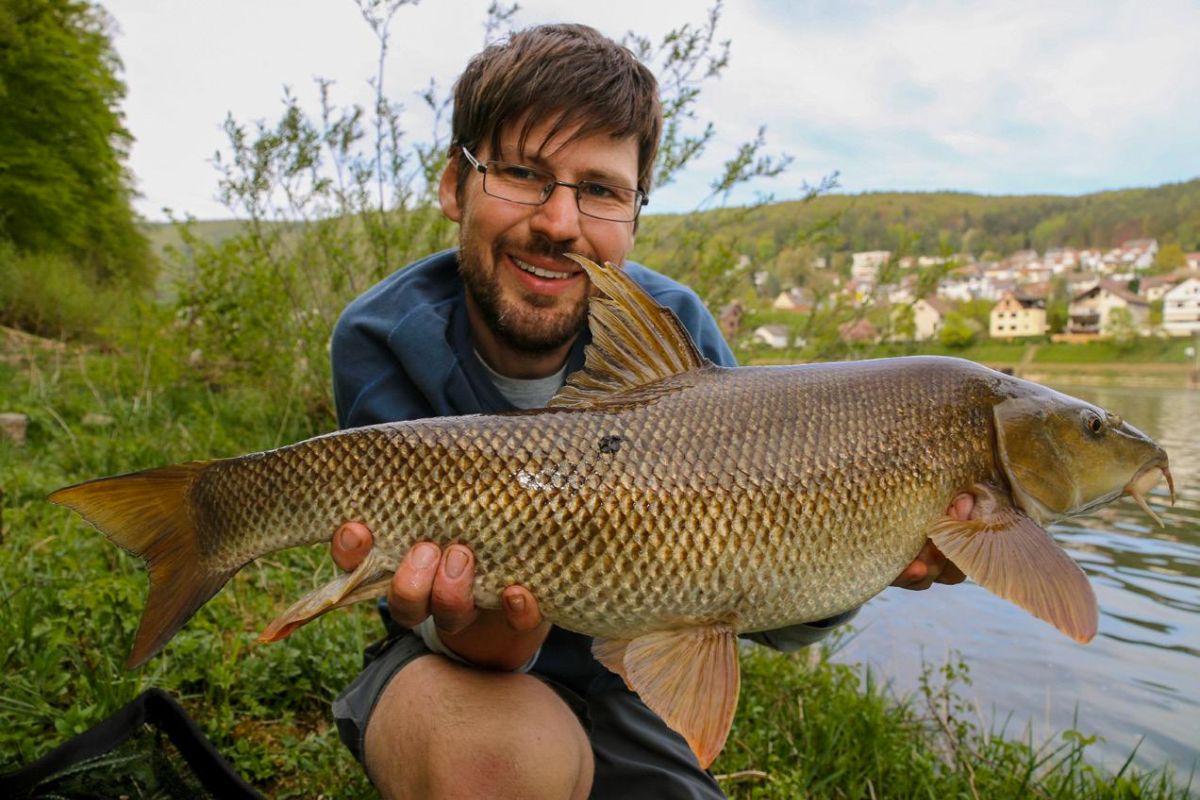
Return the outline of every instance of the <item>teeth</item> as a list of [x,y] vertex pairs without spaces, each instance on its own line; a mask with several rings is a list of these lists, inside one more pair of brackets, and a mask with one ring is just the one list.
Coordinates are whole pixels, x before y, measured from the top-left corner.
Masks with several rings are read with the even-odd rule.
[[542,278],[559,280],[571,277],[573,273],[561,272],[545,270],[526,263],[517,258],[513,257],[514,263],[523,270]]

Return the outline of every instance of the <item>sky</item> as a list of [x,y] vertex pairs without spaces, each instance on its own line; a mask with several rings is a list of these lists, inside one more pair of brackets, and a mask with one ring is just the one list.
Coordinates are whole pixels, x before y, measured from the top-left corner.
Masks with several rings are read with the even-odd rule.
[[[728,198],[737,204],[764,195],[791,200],[836,171],[843,192],[955,190],[989,194],[1078,194],[1200,178],[1200,3],[1195,0],[1123,0],[900,2],[726,0],[716,37],[731,40],[729,65],[719,79],[703,84],[696,117],[714,122],[717,137],[679,180],[654,192],[647,212],[686,212],[701,206],[724,162],[765,125],[768,152],[793,158],[785,174],[747,187]],[[166,219],[165,209],[207,220],[232,216],[218,201],[214,153],[229,150],[221,124],[228,114],[241,123],[278,119],[285,86],[314,114],[317,108],[316,78],[334,80],[333,98],[339,105],[370,104],[378,57],[377,40],[350,0],[99,0],[115,21],[114,45],[124,65],[126,125],[135,138],[129,161],[140,194],[135,207],[148,220]],[[426,140],[434,124],[417,95],[432,80],[446,92],[470,57],[484,46],[487,0],[427,0],[400,9],[393,20],[384,85],[389,98],[406,106],[402,122],[414,141]],[[710,2],[523,0],[511,23],[518,28],[550,21],[581,21],[617,39],[630,30],[655,40],[680,23],[703,24]]]

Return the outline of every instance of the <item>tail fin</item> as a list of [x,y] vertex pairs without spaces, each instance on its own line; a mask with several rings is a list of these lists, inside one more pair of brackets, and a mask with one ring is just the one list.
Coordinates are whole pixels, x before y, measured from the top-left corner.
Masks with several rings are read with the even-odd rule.
[[206,567],[190,504],[190,489],[209,462],[191,462],[152,470],[93,480],[55,491],[48,499],[76,511],[117,545],[146,561],[150,574],[150,590],[127,667],[136,668],[156,654],[201,605],[217,593],[237,569],[215,571]]

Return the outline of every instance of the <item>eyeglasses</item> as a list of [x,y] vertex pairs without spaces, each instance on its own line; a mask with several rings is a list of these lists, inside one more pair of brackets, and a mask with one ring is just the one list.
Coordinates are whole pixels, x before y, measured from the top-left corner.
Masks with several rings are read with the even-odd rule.
[[546,203],[556,187],[561,185],[574,190],[577,207],[581,214],[603,220],[619,222],[631,222],[636,220],[642,207],[649,203],[645,193],[639,190],[593,181],[568,182],[559,180],[551,173],[527,166],[498,161],[480,162],[463,146],[462,152],[474,169],[483,175],[483,191],[497,198],[520,204],[535,206]]

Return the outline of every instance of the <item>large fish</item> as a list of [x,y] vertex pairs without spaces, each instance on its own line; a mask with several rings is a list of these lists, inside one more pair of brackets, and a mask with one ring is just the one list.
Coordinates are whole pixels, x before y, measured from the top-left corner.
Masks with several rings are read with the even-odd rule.
[[[87,482],[54,492],[51,499],[76,511],[150,566],[150,592],[129,663],[136,667],[158,652],[189,617],[247,562],[282,548],[328,540],[341,521],[361,520],[373,530],[375,545],[361,566],[302,599],[269,626],[262,638],[273,641],[329,609],[380,595],[409,545],[421,540],[467,543],[477,556],[476,602],[494,608],[503,587],[519,583],[531,590],[548,620],[594,637],[593,652],[689,743],[704,767],[720,752],[732,722],[739,688],[736,635],[830,617],[858,606],[885,588],[917,554],[928,537],[971,578],[1084,643],[1096,634],[1098,611],[1088,579],[1043,529],[1046,524],[1129,495],[1153,515],[1144,497],[1163,475],[1170,485],[1167,454],[1149,438],[1116,416],[1085,402],[959,359],[923,357],[775,368],[719,368],[704,360],[676,316],[656,304],[618,268],[576,258],[594,284],[586,364],[544,410],[421,420],[341,431],[271,451],[217,461],[195,462]],[[971,520],[955,521],[944,512],[960,491],[977,497]]]

